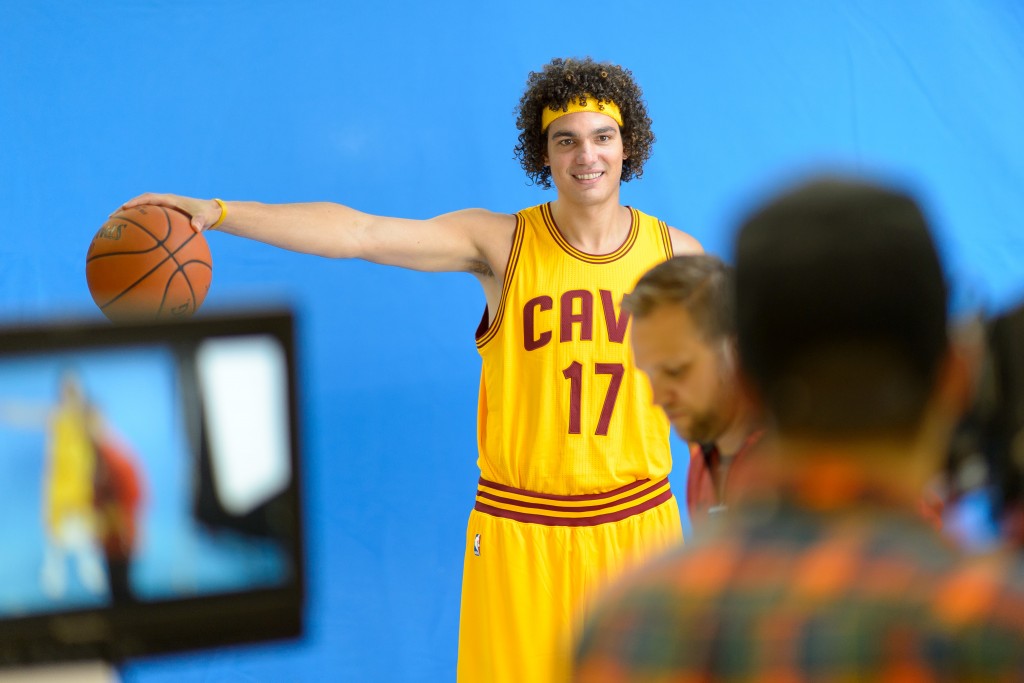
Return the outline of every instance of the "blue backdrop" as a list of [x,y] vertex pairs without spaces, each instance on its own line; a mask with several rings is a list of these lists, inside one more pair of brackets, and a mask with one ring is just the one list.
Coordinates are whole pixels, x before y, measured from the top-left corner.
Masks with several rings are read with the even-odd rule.
[[[270,201],[336,200],[375,213],[419,218],[473,205],[508,212],[552,198],[527,182],[512,153],[516,135],[513,112],[528,74],[555,56],[593,56],[627,65],[643,86],[659,142],[642,179],[624,186],[623,200],[696,235],[712,253],[727,254],[733,222],[752,200],[796,175],[824,167],[864,171],[916,187],[938,228],[948,270],[996,309],[1024,296],[1024,192],[1024,6],[1016,0],[833,0],[613,2],[521,4],[466,2],[315,2],[311,0],[90,0],[0,0],[0,317],[5,321],[73,314],[98,316],[84,282],[84,255],[92,235],[119,203],[145,190]],[[299,316],[307,475],[310,569],[309,634],[301,642],[155,659],[126,666],[124,681],[454,681],[463,534],[475,484],[475,404],[480,368],[472,337],[484,303],[477,284],[469,275],[420,274],[358,262],[332,262],[214,233],[208,236],[216,265],[207,308],[283,299],[294,304]]]

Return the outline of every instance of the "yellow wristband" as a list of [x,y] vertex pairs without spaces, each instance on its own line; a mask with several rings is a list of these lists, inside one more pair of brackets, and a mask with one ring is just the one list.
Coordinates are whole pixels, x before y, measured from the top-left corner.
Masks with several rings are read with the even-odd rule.
[[225,219],[227,215],[227,208],[225,202],[218,198],[214,198],[213,202],[214,201],[219,205],[220,209],[220,215],[217,221],[210,226],[209,225],[209,229],[214,229],[218,227]]

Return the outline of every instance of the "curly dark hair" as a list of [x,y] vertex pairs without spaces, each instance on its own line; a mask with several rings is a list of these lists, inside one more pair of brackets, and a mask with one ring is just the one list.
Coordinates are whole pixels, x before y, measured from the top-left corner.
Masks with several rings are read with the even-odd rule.
[[582,59],[554,59],[538,72],[530,72],[526,89],[516,109],[519,134],[515,154],[531,180],[547,189],[552,186],[550,169],[544,163],[547,146],[547,133],[541,129],[543,107],[566,110],[568,103],[589,94],[601,102],[612,101],[619,107],[623,122],[621,131],[626,158],[623,163],[621,181],[625,182],[642,176],[644,165],[650,156],[655,138],[640,88],[633,79],[631,71],[610,63],[597,62],[589,57]]

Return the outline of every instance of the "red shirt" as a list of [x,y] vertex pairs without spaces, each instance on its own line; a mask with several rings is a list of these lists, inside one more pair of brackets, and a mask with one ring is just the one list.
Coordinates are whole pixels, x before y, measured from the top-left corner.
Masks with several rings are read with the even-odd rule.
[[124,558],[130,556],[136,541],[136,519],[143,494],[141,481],[134,455],[125,444],[106,434],[95,443],[97,455],[97,469],[94,484],[94,503],[100,524],[99,532],[106,553],[110,556]]
[[[758,480],[760,469],[750,466],[751,454],[763,434],[763,430],[756,430],[747,437],[741,447],[732,457],[727,467],[723,468],[722,456],[716,444],[700,444],[695,442],[690,444],[690,461],[687,484],[687,502],[691,523],[695,525],[703,523],[711,512],[723,510],[754,483]],[[724,476],[723,486],[718,486],[719,479]]]

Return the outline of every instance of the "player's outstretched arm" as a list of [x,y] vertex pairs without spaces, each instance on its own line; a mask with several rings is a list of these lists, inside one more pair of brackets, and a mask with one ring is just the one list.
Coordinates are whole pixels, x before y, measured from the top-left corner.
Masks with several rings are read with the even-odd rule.
[[45,428],[49,421],[52,406],[28,403],[22,400],[0,398],[0,425],[14,429],[38,429]]
[[502,253],[507,255],[515,225],[514,216],[477,209],[467,209],[424,220],[415,220],[372,215],[335,203],[268,204],[244,201],[224,202],[224,211],[217,201],[166,194],[146,193],[126,202],[122,208],[148,204],[178,209],[190,216],[193,228],[199,231],[213,229],[256,240],[289,250],[334,258],[359,258],[377,263],[425,271],[476,272],[494,266],[503,267]]

